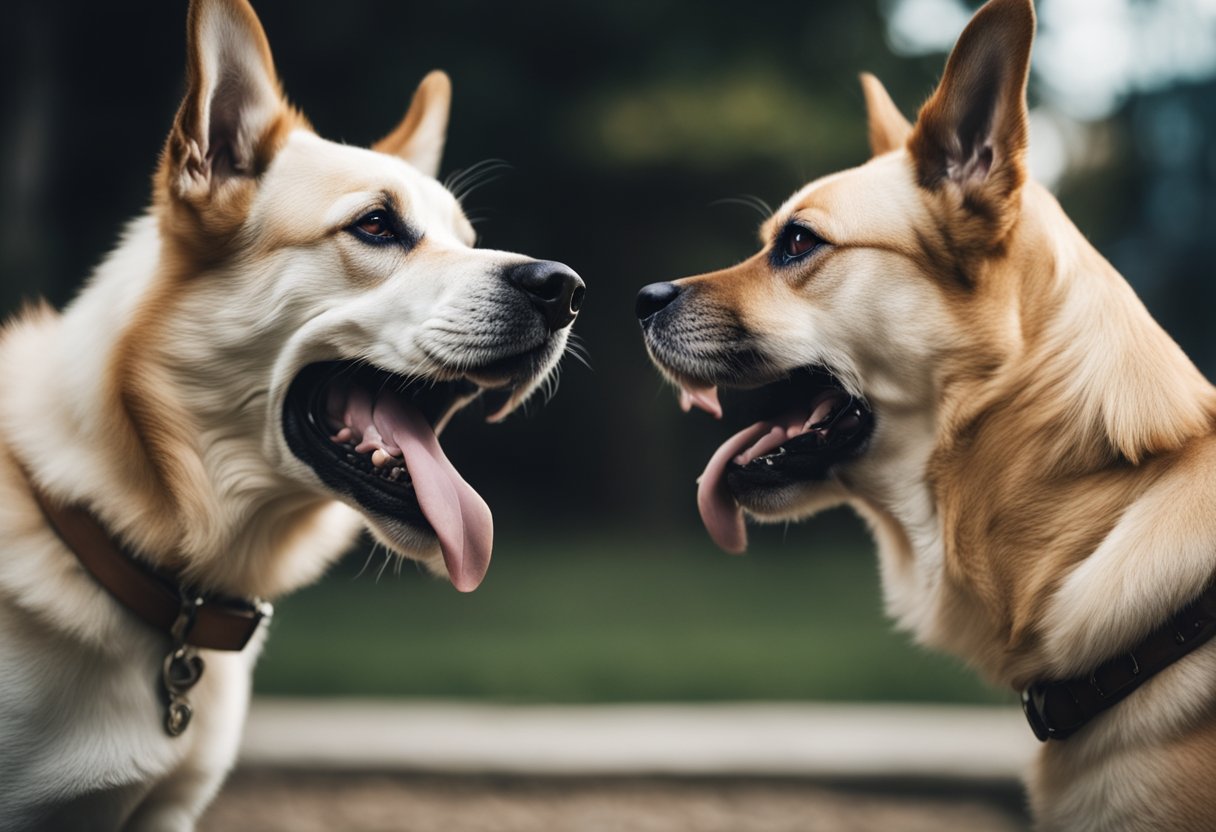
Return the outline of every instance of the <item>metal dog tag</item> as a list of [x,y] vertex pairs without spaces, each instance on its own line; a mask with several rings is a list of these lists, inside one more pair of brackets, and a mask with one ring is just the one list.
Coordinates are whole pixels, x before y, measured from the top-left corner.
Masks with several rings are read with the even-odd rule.
[[164,726],[169,736],[174,737],[181,735],[188,726],[193,714],[192,708],[187,700],[183,698],[178,698],[170,701],[167,711]]
[[172,629],[173,647],[162,663],[161,686],[167,701],[167,708],[164,723],[165,730],[170,737],[180,736],[188,727],[193,715],[193,709],[185,694],[197,684],[205,669],[205,663],[194,648],[185,643],[198,608],[203,602],[201,598],[191,599],[183,597],[181,611]]
[[193,714],[193,709],[185,694],[198,682],[205,668],[205,664],[192,648],[186,645],[181,645],[165,657],[162,670],[162,685],[168,701],[164,726],[167,733],[173,737],[181,735],[188,726]]

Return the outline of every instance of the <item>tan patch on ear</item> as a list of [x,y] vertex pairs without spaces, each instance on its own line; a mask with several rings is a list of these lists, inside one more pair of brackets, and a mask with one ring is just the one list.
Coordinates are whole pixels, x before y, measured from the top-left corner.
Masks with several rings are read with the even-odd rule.
[[867,108],[869,139],[872,153],[875,157],[904,147],[913,130],[912,125],[900,111],[879,79],[870,73],[862,73],[860,77]]
[[233,177],[206,191],[182,193],[177,186],[177,179],[183,166],[188,164],[188,140],[175,128],[166,143],[154,181],[153,200],[163,239],[178,248],[185,264],[168,269],[173,274],[188,274],[198,270],[198,266],[210,265],[225,259],[239,242],[239,233],[247,220],[261,177],[294,130],[312,130],[306,118],[297,110],[285,104],[281,111],[256,144],[254,176]]
[[371,147],[375,151],[403,158],[431,177],[437,176],[445,141],[450,109],[452,90],[450,78],[443,72],[435,69],[420,82],[406,114],[394,130]]
[[266,34],[247,0],[192,0],[188,14],[186,91],[163,149],[154,182],[154,201],[165,240],[174,241],[194,260],[215,262],[225,256],[247,217],[258,182],[289,135],[294,129],[311,129],[302,115],[287,103],[282,94]]

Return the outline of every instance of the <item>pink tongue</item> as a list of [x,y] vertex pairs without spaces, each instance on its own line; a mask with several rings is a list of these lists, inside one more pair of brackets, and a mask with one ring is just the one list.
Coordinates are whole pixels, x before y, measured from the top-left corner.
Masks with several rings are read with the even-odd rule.
[[716,419],[721,419],[723,414],[716,387],[699,387],[694,385],[682,384],[679,391],[680,406],[683,412],[688,413],[694,406],[705,411]]
[[731,460],[750,447],[762,436],[770,431],[773,426],[765,422],[759,422],[738,433],[722,445],[713,456],[699,479],[697,502],[703,522],[712,539],[722,549],[733,554],[741,554],[747,549],[747,537],[743,512],[730,492],[725,479],[726,469]]
[[387,440],[385,444],[401,449],[422,512],[436,533],[451,582],[459,591],[468,592],[475,590],[486,574],[491,556],[493,533],[493,519],[489,507],[476,491],[464,480],[447,458],[429,424],[419,411],[389,392],[377,399],[368,424],[366,411],[354,414],[353,426],[366,435],[371,428]]

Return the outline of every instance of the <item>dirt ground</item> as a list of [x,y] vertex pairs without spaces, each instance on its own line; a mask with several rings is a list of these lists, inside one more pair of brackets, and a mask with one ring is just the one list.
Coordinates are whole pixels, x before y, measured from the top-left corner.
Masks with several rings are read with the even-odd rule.
[[932,788],[873,789],[856,786],[827,787],[789,780],[698,778],[604,779],[508,778],[238,770],[200,824],[202,832],[336,832],[668,832],[949,832],[1012,832],[1026,828],[1014,794],[974,791],[961,795]]

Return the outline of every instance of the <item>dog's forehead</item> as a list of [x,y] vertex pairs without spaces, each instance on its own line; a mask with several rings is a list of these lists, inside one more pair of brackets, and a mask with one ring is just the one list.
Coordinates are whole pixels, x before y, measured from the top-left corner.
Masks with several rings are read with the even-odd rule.
[[467,245],[471,230],[458,202],[447,189],[400,158],[371,150],[328,141],[309,131],[297,130],[291,134],[267,172],[252,210],[251,219],[300,234],[317,234],[354,220],[356,212],[382,207],[376,203],[387,200],[412,224],[432,236],[450,236]]
[[858,246],[875,245],[901,248],[915,243],[918,225],[927,219],[924,203],[920,196],[912,167],[904,152],[882,155],[858,167],[826,176],[808,184],[791,196],[774,214],[766,231],[770,237],[790,221],[802,221],[833,244]]

